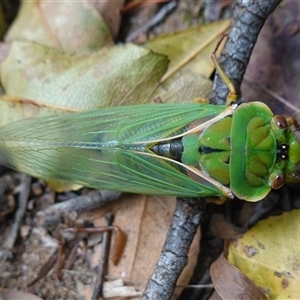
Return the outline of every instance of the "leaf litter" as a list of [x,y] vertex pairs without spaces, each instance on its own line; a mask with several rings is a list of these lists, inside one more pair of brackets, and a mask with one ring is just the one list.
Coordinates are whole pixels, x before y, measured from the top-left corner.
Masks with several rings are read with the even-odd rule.
[[[24,118],[93,108],[105,105],[121,105],[121,99],[131,103],[155,102],[158,98],[164,102],[178,102],[185,98],[189,101],[199,95],[199,91],[210,90],[210,85],[206,78],[212,69],[212,65],[204,67],[199,65],[198,69],[206,74],[197,74],[195,69],[179,70],[172,79],[168,79],[160,89],[155,89],[166,69],[168,58],[162,54],[156,54],[148,49],[132,45],[113,45],[108,28],[102,18],[96,11],[100,5],[91,6],[90,2],[82,2],[83,7],[72,6],[70,12],[68,4],[61,2],[56,11],[49,2],[38,2],[24,2],[17,18],[6,35],[2,50],[0,75],[4,91],[0,104],[4,117],[1,121],[2,125]],[[10,250],[20,261],[20,265],[7,261],[5,276],[1,278],[1,285],[35,293],[46,299],[60,298],[75,299],[89,292],[83,287],[93,283],[92,262],[88,260],[93,251],[82,241],[76,251],[76,259],[72,271],[63,270],[62,275],[63,287],[57,280],[53,269],[41,280],[37,281],[32,287],[28,285],[33,282],[42,266],[47,266],[52,255],[59,246],[57,240],[50,238],[47,231],[52,231],[57,222],[76,219],[78,215],[76,211],[70,214],[57,215],[50,221],[46,230],[36,225],[36,212],[55,202],[55,194],[48,186],[41,184],[42,194],[30,192],[27,209],[24,213],[23,236]],[[129,247],[125,249],[118,267],[109,266],[112,278],[124,278],[125,282],[136,284],[141,291],[158,257],[169,225],[175,199],[163,199],[144,196],[126,196],[127,200],[115,203],[110,209],[114,211],[116,220],[122,228],[126,228]],[[198,247],[196,238],[190,253],[190,264],[183,274],[181,285],[187,284],[195,260]],[[73,22],[89,19],[82,31],[73,30],[79,25]],[[205,83],[199,88],[195,84],[195,76]],[[103,212],[93,212],[89,219],[94,220],[96,215],[105,216]],[[206,57],[197,61],[209,60],[200,47],[199,54]],[[82,42],[82,32],[90,32]],[[23,18],[32,14],[32,19],[28,22]],[[76,193],[70,192],[66,197],[76,197]],[[224,31],[229,24],[227,20],[222,26]],[[105,36],[99,39],[95,38],[99,32]],[[137,213],[126,217],[125,211]],[[69,39],[70,32],[75,32],[74,38]],[[139,208],[140,214],[134,208],[134,202]],[[71,23],[66,22],[68,17],[73,19]],[[137,79],[144,87],[136,84]],[[12,84],[16,79],[20,84]],[[98,219],[94,223],[102,225]],[[179,82],[183,88],[178,89]],[[107,69],[114,72],[108,74]],[[186,94],[178,92],[186,90]],[[144,253],[148,253],[146,261]],[[107,100],[105,94],[112,100]],[[136,224],[131,220],[138,220]],[[215,41],[209,42],[212,46]],[[106,76],[101,75],[101,70]],[[117,31],[112,28],[111,32]]]
[[[166,203],[171,206],[173,199],[167,199],[156,201],[152,199],[148,202],[149,197],[141,196],[130,196],[130,200],[121,200],[125,203],[121,205],[122,202],[117,202],[113,204],[111,210],[115,211],[116,215],[116,221],[123,213],[125,214],[126,210],[135,212],[138,217],[135,219],[133,215],[120,220],[118,225],[129,229],[126,229],[130,238],[130,236],[137,240],[132,242],[133,248],[125,249],[121,263],[123,258],[127,262],[125,263],[129,270],[126,270],[125,275],[130,274],[134,279],[126,277],[120,270],[122,270],[122,267],[116,271],[112,271],[112,278],[119,278],[123,276],[125,278],[125,282],[135,282],[138,288],[142,289],[145,282],[140,283],[142,276],[146,274],[146,271],[151,272],[151,266],[155,263],[157,258],[150,258],[150,254],[154,254],[155,250],[160,251],[161,247],[159,243],[163,243],[165,233],[167,229],[168,219],[165,215],[172,216],[172,208],[166,207]],[[16,269],[14,265],[9,260],[7,268],[15,277],[12,281],[12,277],[8,279],[2,278],[8,287],[12,286],[17,287],[23,290],[26,290],[26,283],[30,282],[37,273],[37,270],[41,265],[46,264],[50,253],[58,246],[57,242],[50,242],[49,237],[47,232],[39,229],[34,227],[31,231],[26,230],[29,234],[23,234],[23,241],[16,243],[13,249],[13,252],[15,256],[20,258],[23,262],[20,269]],[[49,298],[60,295],[60,297],[71,299],[84,294],[82,283],[87,285],[92,283],[93,274],[86,271],[91,269],[91,265],[85,259],[91,255],[91,249],[87,249],[83,242],[77,250],[79,259],[75,261],[75,267],[76,271],[74,273],[66,271],[63,275],[65,283],[69,281],[69,288],[67,285],[58,292],[58,286],[54,272],[50,273],[42,283],[37,283],[34,289],[35,291],[39,290],[40,293],[44,298],[47,294]],[[30,88],[30,84],[35,84],[29,80],[29,82],[23,84],[26,88],[21,90],[19,94],[8,86],[7,85],[8,97],[3,98],[4,106],[7,110],[11,108],[15,111],[15,110],[19,111],[19,118],[40,114],[41,116],[46,115],[51,111],[50,113],[60,113],[61,105],[56,103],[52,104],[38,102],[44,97],[34,93],[39,92],[39,89]],[[194,70],[184,71],[181,67],[179,72],[175,75],[168,85],[161,90],[156,91],[153,87],[153,92],[146,91],[148,92],[145,94],[151,95],[149,102],[155,99],[163,102],[174,101],[180,101],[189,90],[189,88],[186,89],[186,93],[179,94],[179,89],[176,90],[176,85],[178,88],[178,81],[184,87],[188,86],[193,87],[195,86],[194,76],[195,78]],[[13,41],[14,32],[8,34],[7,40],[11,43],[6,50],[7,57],[9,58],[10,50],[14,47],[27,44],[29,45],[29,49],[32,47],[40,47],[42,53],[48,49],[44,46],[50,47],[49,52],[53,51],[58,56],[63,56],[67,54],[60,52],[70,51],[71,53],[70,57],[74,56],[74,45],[70,46],[63,44],[67,39],[54,34],[57,32],[58,25],[54,23],[53,27],[49,30],[50,23],[43,21],[45,26],[43,26],[49,34],[43,46],[39,45],[32,45],[27,41],[19,42],[19,44]],[[76,47],[82,52],[79,56],[84,57],[86,51],[98,51],[99,45],[95,45],[93,41],[87,43],[88,47],[84,45]],[[30,203],[35,200],[38,205],[45,205],[45,199],[47,199],[44,194],[42,197],[31,194]],[[86,109],[85,102],[74,105],[71,109],[68,102],[62,110],[77,110]],[[25,213],[27,223],[23,226],[33,226],[34,222],[29,220],[34,220],[35,211]],[[104,212],[108,210],[108,207],[103,210],[97,210],[96,212],[92,212],[88,218],[95,219],[96,214],[104,216]],[[48,187],[44,186],[43,185],[43,189],[50,195],[48,199],[50,204],[54,202],[53,193]],[[293,28],[292,23],[287,25],[287,30],[289,29],[291,36],[297,36],[297,30],[292,31]],[[278,271],[278,277],[287,276],[292,273],[287,269],[283,271]],[[112,38],[107,37],[102,40],[106,48],[112,42]],[[140,214],[135,210],[130,202],[137,202],[143,209],[139,208]],[[72,98],[67,93],[64,98],[62,94],[54,95],[53,99],[57,99]],[[153,85],[161,80],[161,76],[163,72],[158,70],[159,74],[154,81]],[[133,101],[133,103],[139,102],[143,95],[143,94],[134,99],[129,98],[129,102]],[[130,222],[127,220],[139,220],[138,224],[132,228]],[[112,101],[122,95],[123,89],[117,93],[112,98]],[[195,90],[195,92],[190,93],[187,98],[192,99],[199,91]],[[166,229],[162,231],[161,219],[166,221]],[[25,272],[26,274],[25,280],[20,284],[15,278],[23,278]],[[155,204],[149,213],[146,208],[149,205]],[[41,77],[50,75],[44,69]],[[284,88],[284,97],[288,94],[289,88]],[[149,260],[145,260],[144,253],[149,250],[149,254],[145,256],[149,258]],[[70,83],[76,81],[76,75],[70,79]],[[255,71],[260,64],[252,65]],[[278,74],[285,74],[284,71],[277,70]],[[27,87],[29,91],[29,94],[23,94]],[[101,221],[95,220],[96,224],[101,226]],[[284,287],[288,285],[281,281],[281,287]],[[82,76],[80,69],[79,68],[76,74]],[[56,77],[54,72],[48,80]],[[139,269],[142,270],[142,274],[138,273],[134,273]],[[174,86],[169,93],[167,88],[172,87],[172,83]],[[24,27],[24,31],[26,31],[26,27],[23,22],[20,24]],[[37,247],[40,253],[38,254],[34,253]],[[7,119],[6,123],[13,121],[14,119]],[[190,85],[186,84],[185,78],[189,78],[186,82],[190,82]],[[8,72],[4,77],[9,76],[12,72]],[[35,19],[31,28],[35,28]],[[109,36],[108,31],[104,29],[105,34]],[[197,252],[197,246],[191,251]],[[100,18],[94,14],[95,19],[99,20]],[[18,55],[24,54],[19,49]],[[43,44],[43,42],[34,40],[39,44]],[[36,266],[30,264],[34,261],[36,262]],[[279,87],[283,87],[283,83],[279,83]],[[102,106],[97,103],[93,103],[92,106],[97,105]],[[250,99],[254,98],[244,93]],[[277,92],[278,88],[271,88]],[[179,97],[175,99],[174,95],[179,95]],[[153,215],[157,218],[157,220],[153,220]],[[153,232],[154,237],[148,235]],[[156,236],[159,231],[161,237]],[[253,257],[255,256],[255,252],[251,252]],[[48,6],[43,4],[43,9]],[[196,258],[195,253],[191,257]],[[145,265],[145,271],[141,266]],[[28,266],[32,266],[32,269],[28,269]],[[189,274],[190,272],[187,268],[186,272]],[[34,13],[40,17],[42,16],[37,13]],[[256,95],[255,99],[261,97]],[[132,262],[128,264],[127,259]],[[53,87],[48,90],[55,90]],[[199,61],[204,61],[201,57]],[[86,218],[84,214],[81,218]],[[24,232],[26,232],[25,227],[23,227]],[[113,265],[110,270],[114,270]],[[228,267],[224,267],[223,272]],[[183,282],[188,282],[185,278]],[[76,39],[78,43],[80,38]],[[263,42],[259,42],[257,48],[261,43]],[[21,75],[19,79],[23,80]],[[77,91],[81,90],[79,86]],[[137,197],[137,200],[131,200]],[[211,60],[205,59],[206,62]],[[92,8],[93,12],[96,8]],[[135,46],[127,46],[131,48]],[[124,72],[124,68],[120,73]],[[183,72],[184,76],[180,76]],[[129,250],[129,254],[125,252]],[[293,11],[296,11],[295,6]],[[163,56],[160,57],[163,61]],[[205,89],[202,86],[201,90]],[[276,55],[272,57],[275,59]],[[5,115],[12,115],[9,113]],[[149,42],[150,45],[153,42]],[[129,197],[127,195],[123,197]],[[43,242],[37,242],[38,240]],[[158,241],[156,243],[152,241]],[[52,60],[55,62],[56,59]],[[70,64],[73,68],[72,63]],[[209,90],[210,87],[206,88]],[[98,31],[100,27],[96,30]],[[26,34],[22,31],[24,35]],[[162,52],[161,54],[166,54]],[[107,103],[112,103],[108,101]],[[152,246],[154,246],[152,251]]]

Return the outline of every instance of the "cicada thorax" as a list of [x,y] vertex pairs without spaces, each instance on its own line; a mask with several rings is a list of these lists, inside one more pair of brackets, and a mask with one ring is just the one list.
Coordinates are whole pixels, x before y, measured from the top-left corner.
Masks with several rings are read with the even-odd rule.
[[[205,128],[200,134],[193,134],[184,136],[182,140],[184,150],[182,156],[183,163],[198,167],[200,170],[219,182],[224,185],[229,186],[230,182],[229,173],[230,151],[230,133],[232,121],[232,116],[228,116]],[[189,128],[192,129],[194,124]],[[189,175],[194,177],[191,173]]]
[[[166,157],[189,166],[197,167],[201,171],[205,173],[222,184],[228,186],[230,182],[229,177],[230,140],[230,131],[232,119],[230,115],[208,127],[199,134],[188,134],[175,139],[157,143],[150,148],[151,151],[160,156]],[[196,181],[198,176],[194,173],[187,170],[181,170],[185,172]],[[195,122],[184,130],[188,131],[199,125]]]

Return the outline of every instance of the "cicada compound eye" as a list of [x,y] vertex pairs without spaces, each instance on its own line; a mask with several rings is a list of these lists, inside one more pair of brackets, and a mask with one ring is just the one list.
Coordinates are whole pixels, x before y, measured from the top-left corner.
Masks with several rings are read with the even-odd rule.
[[287,128],[288,127],[288,123],[286,119],[286,118],[281,115],[275,115],[273,118],[275,123],[278,128],[283,129]]
[[282,174],[277,174],[274,176],[272,176],[271,182],[270,186],[274,189],[278,189],[283,186],[286,181],[286,176]]

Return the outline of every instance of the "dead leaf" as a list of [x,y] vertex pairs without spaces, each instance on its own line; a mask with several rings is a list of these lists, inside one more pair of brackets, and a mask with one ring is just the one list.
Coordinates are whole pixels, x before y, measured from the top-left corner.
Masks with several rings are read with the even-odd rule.
[[37,44],[24,42],[13,42],[8,52],[0,67],[1,82],[7,97],[11,98],[14,102],[27,100],[39,106],[45,106],[69,111],[88,110],[103,106],[114,106],[152,101],[149,97],[156,87],[159,80],[167,68],[167,60],[164,56],[155,54],[147,49],[130,44],[104,48],[96,53],[87,55],[71,56]]
[[96,1],[91,2],[102,16],[106,23],[109,27],[111,31],[113,37],[116,38],[119,31],[119,29],[121,21],[121,10],[123,6],[125,1],[123,0],[113,0],[115,1],[107,0],[100,0]]
[[150,49],[157,53],[165,55],[171,60],[167,72],[161,80],[163,83],[179,70],[183,70],[186,69],[194,72],[197,74],[201,74],[208,78],[214,69],[213,63],[210,57],[215,48],[217,41],[222,33],[226,32],[230,28],[231,20],[227,19],[213,23],[190,28],[170,34],[163,35],[149,41],[145,45],[145,47]]
[[219,36],[229,28],[231,22],[229,19],[217,22],[199,26],[180,31],[170,34],[163,35],[153,39],[146,43],[145,46],[153,51],[167,56],[170,60],[168,70],[161,79],[160,84],[151,97],[154,99],[158,99],[163,103],[186,103],[191,102],[196,98],[207,99],[212,87],[212,82],[208,79],[214,70],[214,66],[210,56],[216,45]]
[[300,210],[295,210],[275,217],[271,217],[260,222],[248,231],[236,241],[231,243],[228,250],[228,260],[232,263],[251,279],[256,285],[260,286],[267,296],[271,299],[296,299],[300,294],[299,280],[300,276],[300,256],[299,254],[300,242],[298,234]]
[[209,300],[222,300],[222,299],[216,291],[216,289],[211,295],[209,298]]
[[[131,282],[137,290],[143,291],[148,280],[160,255],[173,214],[175,207],[175,198],[167,197],[154,197],[139,195],[125,195],[122,200],[108,205],[104,208],[85,213],[82,217],[94,221],[100,226],[104,226],[104,216],[109,211],[115,214],[114,223],[127,234],[127,243],[118,265],[114,266],[112,262],[109,263],[109,270],[108,274],[109,278],[121,278],[127,282]],[[199,231],[195,238],[189,253],[189,264],[184,270],[177,284],[180,285],[186,285],[192,274],[193,268],[196,262],[198,249]],[[98,263],[99,248],[98,252],[94,257],[94,263]],[[181,289],[176,289],[176,294],[179,295]]]
[[108,27],[90,0],[72,2],[68,1],[53,1],[41,0],[39,1],[23,1],[17,17],[10,29],[5,38],[6,41],[14,41],[18,40],[29,41],[56,49],[66,53],[83,53],[97,50],[105,46],[112,46],[113,42],[110,31]]
[[226,220],[223,214],[220,214],[214,213],[211,218],[210,225],[210,231],[216,236],[225,240],[231,240],[238,236],[241,232],[241,230],[233,224]]
[[43,299],[39,297],[30,293],[25,293],[27,292],[20,291],[13,289],[5,289],[0,287],[1,299],[6,300],[27,299],[25,300],[41,300]]
[[160,84],[151,96],[151,98],[160,103],[189,103],[196,99],[207,99],[212,87],[212,82],[204,76],[202,75],[186,69],[176,72],[166,83]]
[[255,300],[262,299],[267,299],[263,293],[254,283],[235,267],[226,260],[222,253],[220,256],[211,266],[210,272],[213,283],[216,290],[222,299],[228,300],[245,299],[251,299]]

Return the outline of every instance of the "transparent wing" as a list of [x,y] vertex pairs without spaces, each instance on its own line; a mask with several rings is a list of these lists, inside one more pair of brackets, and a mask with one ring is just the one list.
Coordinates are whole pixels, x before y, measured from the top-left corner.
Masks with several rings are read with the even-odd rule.
[[224,106],[218,106],[199,104],[166,104],[147,105],[118,107],[42,119],[32,119],[14,123],[0,129],[0,160],[5,164],[24,173],[47,180],[59,180],[76,183],[91,187],[139,193],[184,196],[197,196],[220,195],[219,190],[204,180],[195,181],[179,170],[175,165],[163,160],[157,156],[148,156],[147,141],[157,140],[172,136],[184,131],[189,124],[195,121],[205,121],[214,117],[224,110]]

